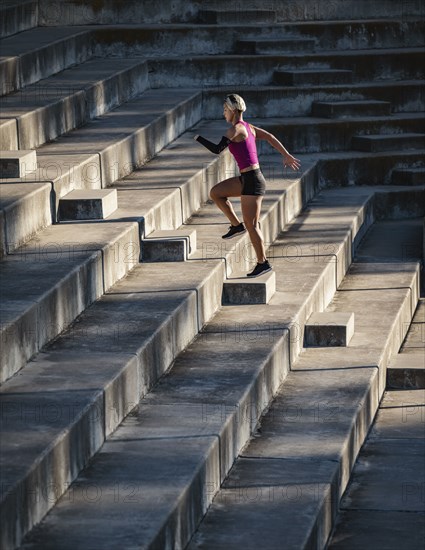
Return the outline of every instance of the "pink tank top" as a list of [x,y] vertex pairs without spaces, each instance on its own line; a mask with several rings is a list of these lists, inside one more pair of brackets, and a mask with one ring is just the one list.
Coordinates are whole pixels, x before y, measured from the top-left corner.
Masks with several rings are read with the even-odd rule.
[[258,157],[256,145],[256,139],[248,123],[244,121],[240,121],[239,124],[243,124],[247,130],[249,136],[244,140],[240,142],[231,142],[229,145],[229,149],[238,164],[239,170],[243,170],[243,169],[255,164],[258,164]]

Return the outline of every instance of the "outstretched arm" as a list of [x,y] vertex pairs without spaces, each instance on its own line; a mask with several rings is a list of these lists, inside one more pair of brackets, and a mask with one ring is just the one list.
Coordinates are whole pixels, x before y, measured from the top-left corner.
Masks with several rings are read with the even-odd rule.
[[223,136],[221,140],[217,145],[199,135],[195,135],[194,139],[203,145],[210,151],[215,154],[220,154],[223,150],[227,148],[231,141],[228,137],[224,136]]
[[279,140],[272,134],[263,129],[256,127],[254,127],[257,139],[263,140],[267,141],[270,145],[280,153],[281,153],[284,158],[283,162],[285,166],[290,166],[294,170],[298,170],[301,165],[300,161],[294,157],[290,154]]

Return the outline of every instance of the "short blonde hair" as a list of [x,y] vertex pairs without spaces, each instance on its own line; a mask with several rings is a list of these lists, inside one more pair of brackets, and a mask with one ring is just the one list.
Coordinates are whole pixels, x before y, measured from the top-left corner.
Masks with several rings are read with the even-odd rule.
[[237,110],[242,112],[246,111],[246,106],[245,102],[242,97],[237,94],[228,94],[225,99],[225,103],[232,111]]

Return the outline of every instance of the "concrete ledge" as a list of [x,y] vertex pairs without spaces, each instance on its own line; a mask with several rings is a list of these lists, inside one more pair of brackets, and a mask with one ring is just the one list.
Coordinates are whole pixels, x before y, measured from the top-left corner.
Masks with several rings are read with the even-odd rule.
[[223,285],[223,294],[222,301],[223,305],[261,304],[267,304],[276,291],[276,276],[274,270],[257,278],[253,279],[245,277],[243,278],[237,278],[225,281]]
[[63,28],[59,27],[49,29],[38,27],[25,32],[25,41],[20,34],[6,38],[2,40],[2,59],[0,63],[0,95],[4,95],[22,88],[76,64],[82,63],[93,55],[93,44],[91,33],[85,29],[71,28],[67,27]]
[[81,126],[89,120],[103,114],[144,91],[148,86],[147,64],[144,60],[111,58],[107,60],[99,59],[91,60],[31,85],[2,99],[2,116],[13,118],[14,126],[10,124],[5,128],[0,142],[4,148],[11,149],[7,145],[18,141],[20,149],[32,149],[54,139],[63,134]]
[[395,185],[407,185],[411,186],[416,185],[425,185],[425,169],[424,165],[419,167],[408,167],[396,169],[392,172],[391,177],[391,183]]
[[3,298],[1,308],[2,313],[1,336],[2,348],[0,378],[3,383],[24,366],[26,362],[48,342],[57,336],[83,311],[117,281],[126,275],[139,261],[140,248],[138,227],[136,223],[87,224],[51,226],[40,232],[38,236],[0,262]]
[[273,77],[274,81],[278,84],[291,86],[329,84],[333,84],[340,83],[344,84],[352,82],[353,78],[353,72],[349,70],[325,69],[309,69],[275,71]]
[[72,220],[104,219],[111,215],[117,208],[117,189],[102,189],[100,190],[76,190],[69,193],[60,199],[59,204],[59,218],[61,221]]
[[312,314],[305,326],[304,343],[305,347],[325,347],[348,346],[349,343],[354,333],[354,313],[344,313],[339,311],[337,312],[316,312]]
[[0,9],[0,39],[2,39],[12,35],[32,28],[38,26],[38,0],[13,0],[8,2],[4,1]]
[[316,39],[301,38],[283,39],[277,35],[276,37],[272,38],[242,39],[237,40],[234,49],[236,54],[264,54],[290,52],[310,51],[314,50],[316,43]]
[[37,161],[36,151],[32,150],[21,150],[17,151],[0,151],[0,179],[13,178],[25,178],[29,172],[33,172]]
[[403,133],[401,134],[356,136],[352,138],[352,148],[356,150],[371,152],[394,151],[402,149],[425,149],[425,134],[417,133]]
[[191,229],[190,226],[180,228],[178,231],[170,231],[158,230],[153,232],[146,238],[142,240],[141,247],[141,261],[146,262],[170,262],[183,261],[187,260],[192,253],[196,251],[196,229]]
[[229,8],[224,10],[214,9],[202,9],[198,11],[198,16],[200,23],[209,24],[227,24],[231,21],[239,20],[243,12],[243,17],[246,23],[265,24],[276,23],[276,10],[266,9],[243,9],[243,11],[232,9],[230,5]]
[[398,389],[402,390],[413,389],[425,389],[425,349],[416,353],[400,353],[394,357],[387,369],[387,384],[389,389]]
[[391,114],[391,103],[382,101],[372,100],[358,100],[354,101],[315,101],[312,105],[312,116],[331,118],[344,118],[354,116],[383,116]]

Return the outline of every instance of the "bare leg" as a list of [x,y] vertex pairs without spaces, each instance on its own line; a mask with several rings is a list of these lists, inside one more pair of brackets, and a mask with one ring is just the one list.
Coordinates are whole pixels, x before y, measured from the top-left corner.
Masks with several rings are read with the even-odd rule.
[[225,180],[217,184],[211,189],[210,194],[211,198],[222,212],[226,215],[232,225],[236,226],[240,224],[240,220],[235,214],[232,203],[228,199],[228,197],[240,197],[242,186],[239,177],[234,177]]
[[249,235],[256,254],[258,263],[263,263],[266,259],[263,236],[258,224],[260,216],[262,202],[263,196],[245,195],[241,195],[241,201],[242,211],[244,223]]

